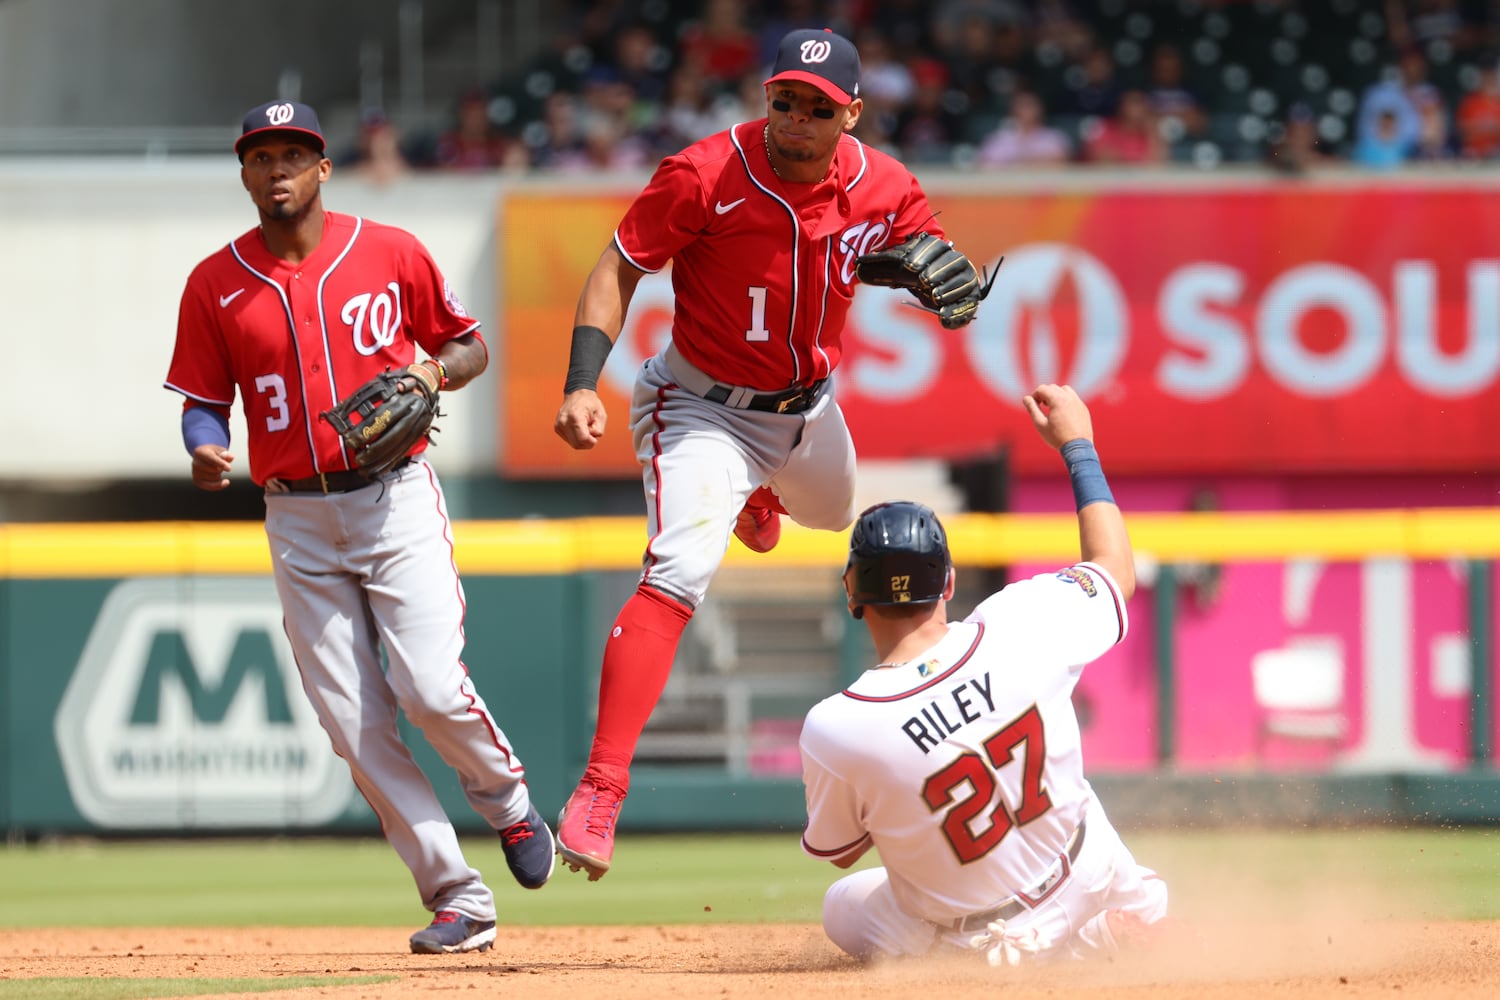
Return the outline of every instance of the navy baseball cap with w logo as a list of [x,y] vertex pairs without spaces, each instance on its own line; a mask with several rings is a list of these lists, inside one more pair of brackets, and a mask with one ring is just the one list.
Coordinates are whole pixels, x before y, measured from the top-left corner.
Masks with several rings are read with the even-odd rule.
[[771,77],[766,80],[766,84],[787,80],[805,82],[817,88],[830,99],[840,104],[850,104],[858,97],[861,68],[858,52],[852,42],[829,29],[800,29],[787,33],[780,42]]
[[286,101],[274,101],[257,106],[245,114],[242,124],[242,134],[233,147],[237,155],[243,160],[245,147],[252,138],[274,132],[293,133],[315,141],[317,150],[321,152],[327,147],[316,112],[309,105]]

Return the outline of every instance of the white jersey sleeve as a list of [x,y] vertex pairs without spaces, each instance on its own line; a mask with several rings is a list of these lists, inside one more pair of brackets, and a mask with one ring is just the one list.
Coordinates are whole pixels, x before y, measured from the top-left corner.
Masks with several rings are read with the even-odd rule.
[[812,857],[833,862],[862,851],[870,839],[865,827],[863,812],[854,786],[845,780],[823,758],[837,755],[838,749],[830,738],[837,731],[826,730],[823,720],[829,717],[815,706],[804,726],[800,741],[807,809],[809,819],[802,841],[803,850]]
[[990,623],[1002,629],[1013,647],[1034,648],[1048,660],[1058,659],[1073,665],[1078,671],[1122,640],[1129,630],[1126,604],[1116,582],[1100,565],[1084,562],[1054,572],[1042,574],[1009,585],[979,604],[966,621]]

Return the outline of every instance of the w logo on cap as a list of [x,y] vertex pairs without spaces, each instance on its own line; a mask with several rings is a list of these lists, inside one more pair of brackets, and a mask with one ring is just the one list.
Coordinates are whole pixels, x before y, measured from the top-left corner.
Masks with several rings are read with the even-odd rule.
[[801,59],[803,63],[820,64],[828,59],[833,48],[829,41],[818,39],[804,41],[800,47]]
[[796,81],[808,84],[816,88],[836,105],[846,105],[857,98],[859,90],[860,62],[858,54],[852,42],[828,29],[797,29],[786,34],[779,44],[772,75],[766,82]]
[[295,133],[302,137],[300,141],[312,145],[321,153],[325,148],[326,144],[316,112],[311,107],[294,101],[276,100],[251,108],[243,117],[240,137],[235,144],[235,152],[243,160],[245,151],[256,136],[266,133]]

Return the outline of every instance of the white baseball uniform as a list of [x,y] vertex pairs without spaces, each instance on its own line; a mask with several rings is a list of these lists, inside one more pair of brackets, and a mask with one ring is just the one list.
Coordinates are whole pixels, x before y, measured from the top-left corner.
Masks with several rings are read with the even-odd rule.
[[1009,585],[985,600],[918,659],[868,670],[846,689],[817,704],[807,715],[801,738],[808,817],[802,848],[813,857],[838,862],[874,845],[884,866],[860,871],[833,884],[824,901],[824,927],[834,943],[859,958],[925,954],[939,944],[961,948],[993,946],[986,928],[1002,922],[1004,935],[1043,956],[1076,955],[1114,947],[1104,913],[1117,909],[1152,924],[1166,914],[1166,884],[1152,871],[1136,864],[1084,776],[1080,729],[1070,698],[1084,666],[1123,639],[1129,625],[1124,601],[1114,580],[1098,566],[1087,562]]

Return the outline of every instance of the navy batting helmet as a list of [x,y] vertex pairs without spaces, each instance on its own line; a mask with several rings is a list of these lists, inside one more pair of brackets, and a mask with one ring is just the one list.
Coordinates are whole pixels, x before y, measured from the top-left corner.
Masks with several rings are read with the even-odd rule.
[[869,605],[897,605],[930,603],[942,598],[947,585],[951,562],[945,533],[935,513],[924,505],[906,500],[876,504],[865,510],[857,520],[851,533],[849,556],[844,575],[849,588],[851,612],[855,618],[862,618],[862,607]]

